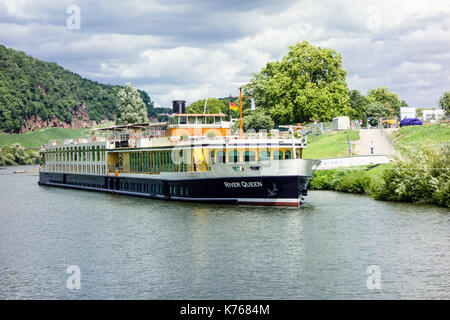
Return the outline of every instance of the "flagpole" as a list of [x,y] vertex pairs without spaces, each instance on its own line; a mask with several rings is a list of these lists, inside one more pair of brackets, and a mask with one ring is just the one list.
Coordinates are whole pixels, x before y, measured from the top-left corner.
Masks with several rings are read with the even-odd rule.
[[242,110],[242,87],[239,88],[240,92],[240,96],[239,94],[240,102],[240,136],[242,139],[243,135],[243,127]]

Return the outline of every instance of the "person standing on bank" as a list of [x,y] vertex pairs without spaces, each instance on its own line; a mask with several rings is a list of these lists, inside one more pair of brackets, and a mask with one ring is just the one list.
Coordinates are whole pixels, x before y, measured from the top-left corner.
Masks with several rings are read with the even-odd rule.
[[370,150],[371,154],[374,154],[374,148],[373,139],[370,144]]

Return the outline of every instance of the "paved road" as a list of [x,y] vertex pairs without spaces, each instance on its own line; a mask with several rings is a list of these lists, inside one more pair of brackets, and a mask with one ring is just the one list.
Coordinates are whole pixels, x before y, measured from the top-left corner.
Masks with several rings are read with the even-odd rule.
[[360,129],[360,139],[357,141],[355,141],[355,153],[359,155],[371,155],[371,145],[373,145],[373,154],[378,155],[394,155],[396,152],[393,146],[391,140],[386,135],[396,129]]

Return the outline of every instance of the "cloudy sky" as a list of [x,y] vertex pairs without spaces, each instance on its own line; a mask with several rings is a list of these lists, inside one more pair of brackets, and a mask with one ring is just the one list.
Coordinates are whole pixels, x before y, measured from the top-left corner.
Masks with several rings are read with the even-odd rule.
[[[251,74],[258,71],[269,61],[277,60],[287,53],[289,46],[303,40],[322,47],[330,47],[341,53],[350,89],[357,89],[364,93],[369,89],[384,86],[395,92],[411,106],[437,107],[436,102],[445,90],[450,90],[450,0],[389,1],[275,0],[192,0],[110,1],[0,0],[0,43],[46,61],[53,61],[85,77],[105,83],[120,84],[131,82],[133,86],[147,91],[157,106],[170,106],[173,99],[184,99],[190,102],[206,97],[220,97],[237,94],[239,85],[248,81]],[[80,13],[78,21],[77,7]]]

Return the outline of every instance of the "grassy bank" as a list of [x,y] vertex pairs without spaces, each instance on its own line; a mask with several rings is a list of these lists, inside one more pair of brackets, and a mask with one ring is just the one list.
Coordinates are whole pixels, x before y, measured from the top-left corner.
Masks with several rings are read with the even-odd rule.
[[[338,132],[331,132],[320,135],[315,136],[311,135],[308,136],[308,147],[304,149],[303,154],[304,158],[312,159],[331,158],[348,156],[349,154],[348,150],[347,133],[348,132],[340,131]],[[359,139],[359,131],[350,131],[350,141],[355,141]]]
[[14,134],[0,133],[0,146],[9,145],[13,144],[18,143],[25,148],[38,149],[43,144],[47,144],[49,140],[55,139],[66,138],[74,138],[78,137],[82,135],[82,129],[72,129],[53,127],[55,128],[48,128],[35,131],[18,134]]
[[414,202],[435,204],[450,208],[450,126],[446,124],[433,124],[431,125],[403,127],[392,136],[397,149],[401,150],[401,156],[389,164],[378,166],[374,168],[366,168],[340,169],[316,171],[310,183],[311,190],[331,190],[344,192],[370,195],[379,200]]
[[441,124],[430,124],[418,126],[406,126],[401,128],[393,133],[391,137],[394,142],[395,147],[399,149],[406,146],[417,146],[427,144],[433,145],[450,142],[450,124],[446,123]]
[[348,169],[343,169],[321,170],[315,172],[313,178],[310,182],[310,190],[328,190],[359,194],[372,194],[376,186],[380,184],[382,171],[383,172],[387,165],[381,165],[374,168],[372,167],[363,167]]

